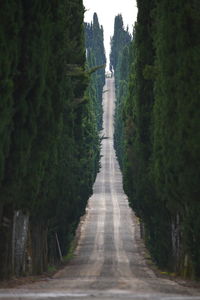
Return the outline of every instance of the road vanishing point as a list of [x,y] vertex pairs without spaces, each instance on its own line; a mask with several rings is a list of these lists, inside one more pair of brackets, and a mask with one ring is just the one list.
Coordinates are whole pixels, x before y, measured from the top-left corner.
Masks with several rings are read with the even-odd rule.
[[68,300],[72,299],[99,300],[112,300],[110,299],[123,300],[129,299],[138,300],[178,300],[182,299],[189,300],[200,299],[200,290],[186,287],[166,278],[158,277],[147,264],[144,255],[144,250],[141,246],[138,221],[129,206],[127,197],[124,193],[122,185],[122,177],[113,146],[113,118],[115,103],[115,90],[113,78],[107,78],[103,96],[103,106],[104,110],[103,121],[103,134],[105,138],[102,140],[101,159],[101,167],[93,187],[93,194],[89,200],[85,215],[79,226],[80,235],[77,247],[74,256],[66,266],[55,274],[53,278],[49,278],[32,284],[28,284],[12,289],[0,289],[0,300],[45,299]]

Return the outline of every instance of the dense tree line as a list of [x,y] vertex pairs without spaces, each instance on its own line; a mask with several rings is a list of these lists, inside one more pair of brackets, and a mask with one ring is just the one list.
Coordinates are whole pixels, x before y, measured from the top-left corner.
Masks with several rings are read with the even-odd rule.
[[119,162],[122,168],[122,159],[124,155],[124,142],[123,144],[124,136],[124,128],[122,118],[123,118],[122,113],[123,108],[123,104],[127,96],[130,61],[130,49],[129,51],[131,40],[131,36],[128,30],[128,27],[125,31],[122,17],[121,13],[115,17],[114,28],[114,34],[111,40],[110,66],[111,73],[114,72],[115,78],[116,98],[115,121],[114,144]]
[[93,18],[93,22],[89,23],[85,23],[85,36],[86,52],[88,69],[91,70],[91,75],[90,88],[89,90],[90,96],[93,100],[98,130],[102,129],[102,97],[103,87],[105,83],[105,70],[104,70],[106,63],[106,59],[104,45],[103,27],[99,25],[98,17],[96,13],[94,13]]
[[[123,130],[121,134],[117,127],[119,147],[124,147],[124,155],[120,157],[124,178],[124,187],[129,197],[130,203],[140,218],[146,242],[154,259],[160,267],[176,272],[184,276],[195,277],[200,277],[200,206],[199,202],[200,188],[200,133],[199,129],[200,119],[199,95],[198,88],[200,84],[200,37],[199,32],[200,20],[199,9],[196,1],[175,1],[171,2],[164,0],[160,1],[150,0],[146,1],[138,0],[138,18],[136,23],[133,43],[129,49],[131,60],[129,79],[129,89],[124,93],[129,95],[123,102],[121,117],[123,121]],[[122,134],[126,137],[121,139]]]
[[[54,263],[58,260],[59,252],[59,245],[63,256],[67,253],[79,219],[83,213],[98,169],[99,159],[99,137],[96,123],[101,117],[97,111],[89,84],[90,74],[86,67],[83,15],[84,11],[82,0],[40,1],[13,1],[1,1],[0,8],[0,91],[1,95],[0,108],[0,256],[0,277],[5,278],[12,274],[19,275],[26,272],[36,274],[46,270],[49,263]],[[22,224],[28,218],[28,229],[22,238],[27,243],[21,255],[23,261],[16,272],[15,255],[19,240],[14,240],[20,226],[20,215]],[[102,92],[100,84],[98,90],[99,96]],[[102,35],[96,38],[98,44],[98,38],[102,40]]]

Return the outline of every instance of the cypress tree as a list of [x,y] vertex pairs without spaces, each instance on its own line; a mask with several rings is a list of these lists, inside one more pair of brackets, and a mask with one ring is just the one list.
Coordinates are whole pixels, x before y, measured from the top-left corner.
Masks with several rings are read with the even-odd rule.
[[144,228],[146,242],[156,262],[163,268],[167,268],[185,276],[199,277],[200,268],[199,257],[200,228],[199,215],[200,208],[198,204],[199,186],[199,148],[200,144],[199,129],[199,100],[197,88],[200,80],[199,68],[200,50],[200,42],[198,28],[200,20],[196,1],[174,1],[170,3],[166,0],[158,1],[138,1],[138,17],[135,29],[135,37],[131,53],[132,62],[129,87],[129,95],[123,106],[124,117],[123,122],[125,136],[123,173],[124,177],[124,187],[129,197],[130,203],[140,218]]
[[115,76],[116,98],[115,121],[114,144],[121,168],[123,168],[124,143],[123,138],[124,140],[124,128],[122,118],[123,120],[123,106],[128,93],[129,66],[130,65],[129,50],[131,42],[131,36],[127,28],[127,30],[124,29],[123,20],[121,15],[117,15],[115,18],[114,30],[114,34],[111,40],[110,66],[110,71],[112,72],[114,71]]
[[89,70],[97,66],[97,70],[91,74],[91,84],[89,89],[90,97],[92,97],[96,116],[97,126],[98,130],[102,129],[102,112],[103,114],[102,105],[102,99],[103,87],[105,83],[105,70],[104,70],[106,63],[106,59],[104,46],[103,27],[99,25],[98,17],[95,12],[93,16],[93,22],[90,24],[85,22],[85,42],[87,54],[87,64]]
[[83,16],[84,8],[81,0],[52,2],[51,1],[13,1],[0,4],[1,25],[0,36],[0,65],[1,94],[0,131],[1,142],[0,149],[0,243],[0,276],[5,277],[12,274],[12,247],[12,226],[4,228],[2,220],[6,218],[12,225],[13,217],[16,211],[21,211],[29,217],[29,244],[31,248],[32,270],[34,274],[43,272],[47,267],[48,263],[55,263],[59,258],[55,237],[57,233],[63,255],[67,253],[80,217],[84,212],[87,200],[92,192],[92,185],[98,170],[99,150],[99,140],[95,120],[95,109],[88,92],[89,76],[86,66]]
[[[155,25],[154,42],[156,50],[156,57],[155,64],[158,71],[155,82],[154,130],[153,151],[153,164],[152,166],[156,189],[160,200],[165,203],[171,215],[171,221],[173,226],[178,232],[178,238],[181,242],[178,246],[174,246],[173,251],[177,270],[186,275],[195,276],[199,276],[200,272],[199,250],[200,235],[199,237],[200,224],[198,215],[200,210],[198,202],[199,188],[199,150],[200,145],[199,126],[199,100],[197,88],[200,82],[200,74],[198,66],[200,62],[200,40],[198,29],[200,22],[197,5],[196,1],[176,1],[170,4],[163,0],[162,2],[157,5],[155,12]],[[172,230],[172,237],[176,234]]]

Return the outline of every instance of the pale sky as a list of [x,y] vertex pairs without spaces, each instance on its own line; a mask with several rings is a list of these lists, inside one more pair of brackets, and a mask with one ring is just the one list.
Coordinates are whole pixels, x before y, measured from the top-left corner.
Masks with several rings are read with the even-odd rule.
[[[114,19],[116,15],[121,14],[123,18],[125,29],[128,24],[130,33],[132,33],[134,24],[137,18],[137,11],[136,0],[82,0],[86,10],[85,17],[85,22],[91,23],[92,19],[95,11],[97,13],[100,25],[102,25],[104,29],[104,43],[106,52],[107,60],[108,65],[108,61],[110,50],[110,38],[113,34],[114,30]],[[107,65],[107,70],[110,66]]]

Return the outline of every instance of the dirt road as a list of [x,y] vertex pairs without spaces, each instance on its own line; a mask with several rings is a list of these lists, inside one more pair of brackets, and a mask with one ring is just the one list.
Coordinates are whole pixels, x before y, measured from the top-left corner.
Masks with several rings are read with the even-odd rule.
[[200,299],[200,293],[196,290],[183,287],[174,282],[167,279],[157,278],[153,272],[146,264],[138,242],[138,223],[136,218],[131,211],[129,207],[127,198],[123,191],[122,184],[122,178],[113,147],[113,116],[115,95],[114,88],[114,80],[109,78],[106,83],[103,103],[104,105],[104,133],[105,138],[102,144],[102,149],[101,170],[97,177],[93,190],[93,195],[89,200],[86,217],[81,227],[81,237],[74,257],[68,265],[51,279],[33,284],[10,290],[0,290],[0,299],[97,299],[141,299],[139,300],[148,299],[152,300],[169,299],[173,300],[183,299],[187,300]]

